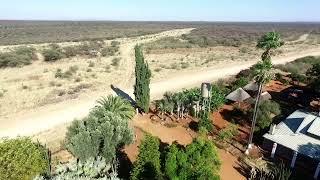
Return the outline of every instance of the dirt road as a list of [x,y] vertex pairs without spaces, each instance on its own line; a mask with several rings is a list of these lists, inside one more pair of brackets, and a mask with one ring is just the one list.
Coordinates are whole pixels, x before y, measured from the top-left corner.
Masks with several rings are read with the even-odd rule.
[[[32,135],[49,129],[59,125],[73,121],[76,118],[81,118],[87,115],[89,111],[93,106],[96,100],[103,95],[114,94],[110,89],[103,92],[96,92],[92,94],[88,94],[84,97],[80,99],[76,99],[55,104],[49,105],[34,109],[31,111],[23,112],[4,117],[0,117],[0,137],[8,136],[9,137],[14,137],[20,135]],[[201,71],[193,71],[173,74],[172,77],[158,82],[152,82],[150,86],[151,90],[151,98],[154,99],[161,97],[166,91],[175,91],[194,86],[199,86],[201,82],[210,82],[236,73],[253,65],[257,61],[249,61],[245,62],[234,62]],[[122,39],[127,42],[125,46],[121,46],[121,53],[125,53],[125,58],[122,62],[126,71],[123,82],[116,86],[123,91],[132,97],[133,97],[133,91],[132,86],[134,82],[134,60],[133,49],[135,45],[167,36],[177,36],[188,32],[192,29],[186,29],[180,30],[167,31],[163,33],[130,39]],[[273,59],[274,64],[280,64],[292,61],[298,58],[310,55],[315,56],[320,55],[320,48],[318,49],[306,50],[298,54],[288,54],[284,56]]]

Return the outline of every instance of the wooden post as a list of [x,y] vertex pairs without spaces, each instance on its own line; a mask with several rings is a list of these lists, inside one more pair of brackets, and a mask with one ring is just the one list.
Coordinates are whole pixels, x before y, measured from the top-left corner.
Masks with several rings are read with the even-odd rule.
[[293,154],[293,156],[290,167],[293,168],[294,168],[296,160],[298,153],[299,152],[294,151]]
[[271,158],[274,158],[277,146],[277,143],[273,143],[273,145],[271,153]]
[[320,162],[319,162],[316,169],[314,176],[314,179],[317,179],[320,171]]

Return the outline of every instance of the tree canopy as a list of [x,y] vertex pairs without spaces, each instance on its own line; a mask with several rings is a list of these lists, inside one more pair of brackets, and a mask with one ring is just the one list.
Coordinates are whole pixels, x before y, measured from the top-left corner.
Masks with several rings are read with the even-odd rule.
[[150,97],[150,90],[149,86],[150,84],[151,72],[149,68],[147,63],[145,62],[141,46],[136,46],[135,49],[135,61],[136,59],[135,75],[136,79],[134,87],[134,91],[135,99],[137,107],[141,109],[144,113],[149,111]]

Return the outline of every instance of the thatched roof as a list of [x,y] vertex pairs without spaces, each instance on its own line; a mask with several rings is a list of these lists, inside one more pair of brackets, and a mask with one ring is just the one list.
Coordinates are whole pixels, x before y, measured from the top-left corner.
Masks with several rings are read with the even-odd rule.
[[226,99],[237,102],[241,102],[251,97],[246,91],[241,88],[239,88],[237,89],[229,94],[229,95],[226,96]]
[[257,83],[253,82],[251,82],[245,86],[244,87],[243,89],[250,91],[257,91],[259,87]]
[[261,94],[260,100],[262,100],[263,101],[272,99],[272,97],[267,91],[262,93]]

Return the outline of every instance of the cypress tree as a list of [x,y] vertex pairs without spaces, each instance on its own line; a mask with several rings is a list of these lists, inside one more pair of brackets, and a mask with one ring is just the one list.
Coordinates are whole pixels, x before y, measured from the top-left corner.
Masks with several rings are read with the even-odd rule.
[[150,90],[149,86],[150,84],[151,72],[147,64],[144,59],[142,50],[141,46],[136,46],[135,48],[135,52],[136,68],[135,66],[136,81],[134,87],[134,92],[136,104],[138,108],[144,112],[148,112],[149,111],[150,97]]

